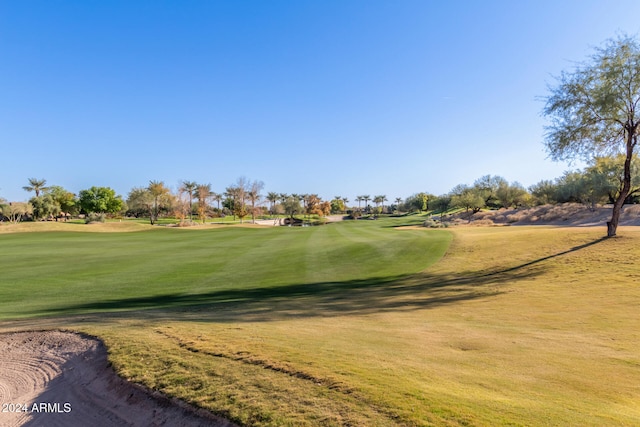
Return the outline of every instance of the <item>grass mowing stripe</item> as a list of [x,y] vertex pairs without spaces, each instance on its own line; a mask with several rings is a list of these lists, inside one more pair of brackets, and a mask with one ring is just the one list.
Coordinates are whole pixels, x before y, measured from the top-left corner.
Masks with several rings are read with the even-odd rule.
[[221,271],[221,275],[232,284],[239,286],[259,287],[270,286],[276,286],[299,283],[304,273],[301,271],[303,254],[304,241],[309,235],[307,229],[299,228],[278,228],[265,230],[248,230],[262,232],[260,238],[253,237],[250,241],[246,242],[236,256],[229,259]]
[[[451,240],[451,234],[445,230],[436,230],[422,229],[418,230],[398,229],[393,228],[389,225],[399,221],[395,220],[394,222],[386,221],[379,225],[377,221],[361,221],[357,223],[352,223],[347,227],[338,228],[340,235],[353,243],[354,247],[361,245],[370,248],[367,256],[374,257],[380,263],[388,263],[393,265],[397,271],[416,272],[426,268],[445,253],[438,250],[440,238]],[[415,269],[416,265],[422,268]],[[434,250],[439,253],[436,256]]]
[[341,276],[340,272],[335,270],[334,265],[328,254],[332,249],[332,243],[331,234],[335,230],[336,226],[327,226],[325,227],[315,227],[309,234],[309,238],[305,241],[304,255],[304,262],[306,274],[306,279],[308,283],[334,281],[340,280]]
[[[373,231],[378,237],[369,243],[357,243],[341,238],[340,228],[351,229],[360,225],[346,223],[314,228],[280,228],[254,229],[233,227],[197,230],[166,229],[156,228],[146,232],[109,233],[50,232],[5,234],[0,241],[0,251],[12,255],[0,258],[0,268],[4,273],[0,283],[0,292],[6,295],[0,303],[0,316],[9,317],[96,310],[115,310],[208,304],[220,299],[243,299],[242,289],[258,290],[271,287],[277,290],[274,295],[281,299],[289,293],[312,293],[310,286],[317,282],[349,282],[356,280],[391,277],[416,271],[421,262],[415,255],[428,258],[434,256],[424,252],[429,246],[431,238],[425,235],[416,247],[411,244],[404,253],[416,266],[393,262],[381,262],[379,247],[397,242],[408,245],[394,230]],[[267,291],[252,291],[249,296],[269,296]],[[447,243],[435,238],[443,248]]]

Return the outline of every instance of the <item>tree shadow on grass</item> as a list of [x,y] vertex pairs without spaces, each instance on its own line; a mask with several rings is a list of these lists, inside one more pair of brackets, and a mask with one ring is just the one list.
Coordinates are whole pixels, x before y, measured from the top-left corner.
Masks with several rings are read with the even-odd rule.
[[322,317],[419,310],[496,296],[506,291],[504,287],[511,283],[536,277],[544,273],[543,262],[583,249],[601,242],[607,238],[601,238],[573,248],[511,267],[480,272],[467,272],[439,274],[427,272],[402,276],[378,277],[346,281],[305,283],[270,287],[213,290],[209,292],[193,294],[183,294],[171,293],[146,297],[116,299],[62,307],[41,312],[41,316],[80,316],[90,322],[95,314],[101,321],[138,317],[144,312],[144,318],[177,319],[223,322],[270,321],[296,317]]
[[268,321],[296,317],[320,317],[363,314],[390,311],[405,311],[426,308],[494,295],[500,292],[496,289],[480,289],[487,283],[471,283],[470,279],[463,280],[423,274],[401,277],[376,277],[367,279],[338,282],[322,282],[298,284],[269,288],[228,289],[196,294],[167,294],[148,297],[117,299],[63,307],[45,311],[43,315],[66,316],[78,314],[99,314],[101,319],[131,317],[143,310],[148,317],[187,318],[194,320],[223,322]]

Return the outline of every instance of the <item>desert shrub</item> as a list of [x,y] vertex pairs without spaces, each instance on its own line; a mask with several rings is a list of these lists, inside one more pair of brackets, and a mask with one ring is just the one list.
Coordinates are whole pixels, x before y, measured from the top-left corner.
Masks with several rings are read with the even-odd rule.
[[525,221],[533,221],[537,220],[537,216],[531,216],[531,210],[522,210],[520,211],[513,211],[512,213],[505,215],[504,222],[512,224],[513,223]]
[[507,215],[506,220],[507,223],[515,223],[521,220],[522,215],[516,214],[510,214],[512,215]]
[[563,209],[552,207],[554,208],[550,208],[547,210],[542,210],[540,216],[541,220],[546,221],[554,221],[562,219],[566,216],[565,215],[562,210]]
[[483,220],[488,218],[492,218],[496,213],[496,211],[481,211],[476,213],[475,213],[473,217],[477,220]]
[[349,217],[352,219],[357,219],[361,217],[362,216],[362,212],[358,210],[354,210],[349,213]]
[[491,226],[495,225],[493,221],[490,219],[482,219],[478,220],[474,220],[471,224],[475,226]]
[[104,213],[95,213],[93,212],[88,214],[85,218],[85,223],[89,224],[90,223],[94,223],[98,222],[103,223],[106,221],[106,214]]
[[186,227],[199,226],[200,224],[195,221],[185,220],[181,220],[180,222],[175,225],[178,227]]
[[440,222],[430,218],[423,222],[423,226],[425,227],[432,228],[445,228],[449,226],[446,223]]
[[555,221],[559,220],[566,221],[572,218],[574,218],[578,215],[583,213],[589,209],[583,205],[576,203],[563,203],[563,204],[551,206],[540,216],[545,221]]
[[629,206],[626,206],[621,214],[626,217],[635,217],[640,216],[640,205],[633,205]]

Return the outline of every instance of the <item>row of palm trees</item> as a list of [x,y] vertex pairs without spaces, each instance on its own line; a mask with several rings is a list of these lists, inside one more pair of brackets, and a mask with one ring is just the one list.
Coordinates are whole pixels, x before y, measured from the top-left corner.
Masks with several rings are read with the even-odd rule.
[[384,207],[384,203],[388,200],[386,196],[387,195],[378,195],[373,197],[372,199],[370,195],[360,195],[356,197],[356,201],[358,202],[358,206],[359,210],[361,207],[361,202],[365,201],[365,210],[368,209],[368,204],[369,200],[373,200],[371,201],[377,206],[375,207],[380,207],[380,206]]
[[[317,197],[317,195],[311,194],[298,194],[294,193],[292,194],[269,192],[265,198],[270,204],[270,211],[279,202],[283,203],[287,198],[291,197],[300,201],[304,202],[313,196]],[[378,207],[384,207],[384,203],[388,200],[386,195],[379,195],[372,197],[369,195],[360,195],[355,198],[358,203],[358,209],[362,210],[361,202],[365,201],[365,211],[368,207],[368,203],[370,200]],[[340,196],[334,196],[334,200],[341,201],[346,210],[348,208],[348,204],[350,200],[346,197]],[[402,203],[402,198],[395,198],[396,203]]]
[[[203,217],[206,210],[207,200],[211,200],[217,202],[218,210],[220,210],[220,204],[223,199],[223,195],[212,191],[211,184],[200,184],[194,181],[183,181],[179,189],[179,192],[187,194],[189,198],[189,207],[193,206],[193,198],[195,197],[198,201],[198,214]],[[193,221],[193,214],[192,209],[189,209],[189,220]]]
[[[247,188],[247,193],[251,193],[251,204],[255,207],[257,200],[262,197],[258,194],[263,185],[260,181],[252,184],[243,182],[236,186],[231,186],[227,188],[225,193],[221,194],[213,192],[210,184],[200,184],[194,181],[182,181],[178,191],[188,196],[188,206],[192,206],[194,198],[198,200],[199,210],[204,209],[205,200],[211,200],[217,202],[219,210],[223,197],[232,198],[236,198],[233,190],[237,187],[241,188],[248,187],[255,187],[253,188]],[[315,194],[290,194],[284,193],[270,192],[264,197],[270,204],[270,212],[279,201],[282,205],[287,199],[292,198],[307,205],[307,201],[320,198]],[[358,195],[355,200],[358,202],[358,210],[362,210],[362,202],[364,202],[365,210],[369,210],[369,201],[371,201],[378,207],[384,208],[384,203],[388,200],[386,195],[377,195],[372,198],[370,195]],[[36,197],[39,197],[41,193],[48,190],[45,179],[29,178],[29,185],[22,188],[30,192],[35,192]],[[160,195],[169,192],[162,182],[151,181],[149,187],[145,189],[151,192],[156,200]],[[350,200],[346,197],[339,196],[335,196],[334,201],[340,201],[345,211],[348,209],[348,204]],[[397,197],[395,201],[397,205],[402,202],[402,198]],[[189,209],[189,219],[192,220],[192,211]],[[155,200],[154,206],[159,203]]]
[[270,204],[270,209],[272,209],[278,202],[283,203],[289,198],[293,198],[299,202],[303,202],[309,199],[309,197],[313,196],[318,197],[314,194],[302,194],[294,193],[290,194],[284,193],[270,192],[264,197]]

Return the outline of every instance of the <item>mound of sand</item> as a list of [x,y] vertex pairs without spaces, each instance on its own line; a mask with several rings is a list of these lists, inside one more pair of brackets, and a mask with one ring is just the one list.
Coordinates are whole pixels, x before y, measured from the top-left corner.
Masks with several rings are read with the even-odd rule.
[[[470,216],[471,222],[469,222],[469,214],[463,212],[451,216],[448,220],[455,224],[488,225],[543,225],[566,226],[599,226],[606,227],[606,222],[610,220],[612,211],[612,206],[598,206],[594,208],[574,203],[566,203],[557,205],[546,205],[529,208],[492,210],[479,212]],[[623,206],[619,225],[640,226],[640,205]]]
[[117,376],[107,362],[107,352],[103,344],[97,339],[69,332],[48,331],[44,332],[19,332],[0,335],[0,426],[159,426],[234,426],[229,422],[203,410],[197,410],[175,399],[170,399],[132,384]]

